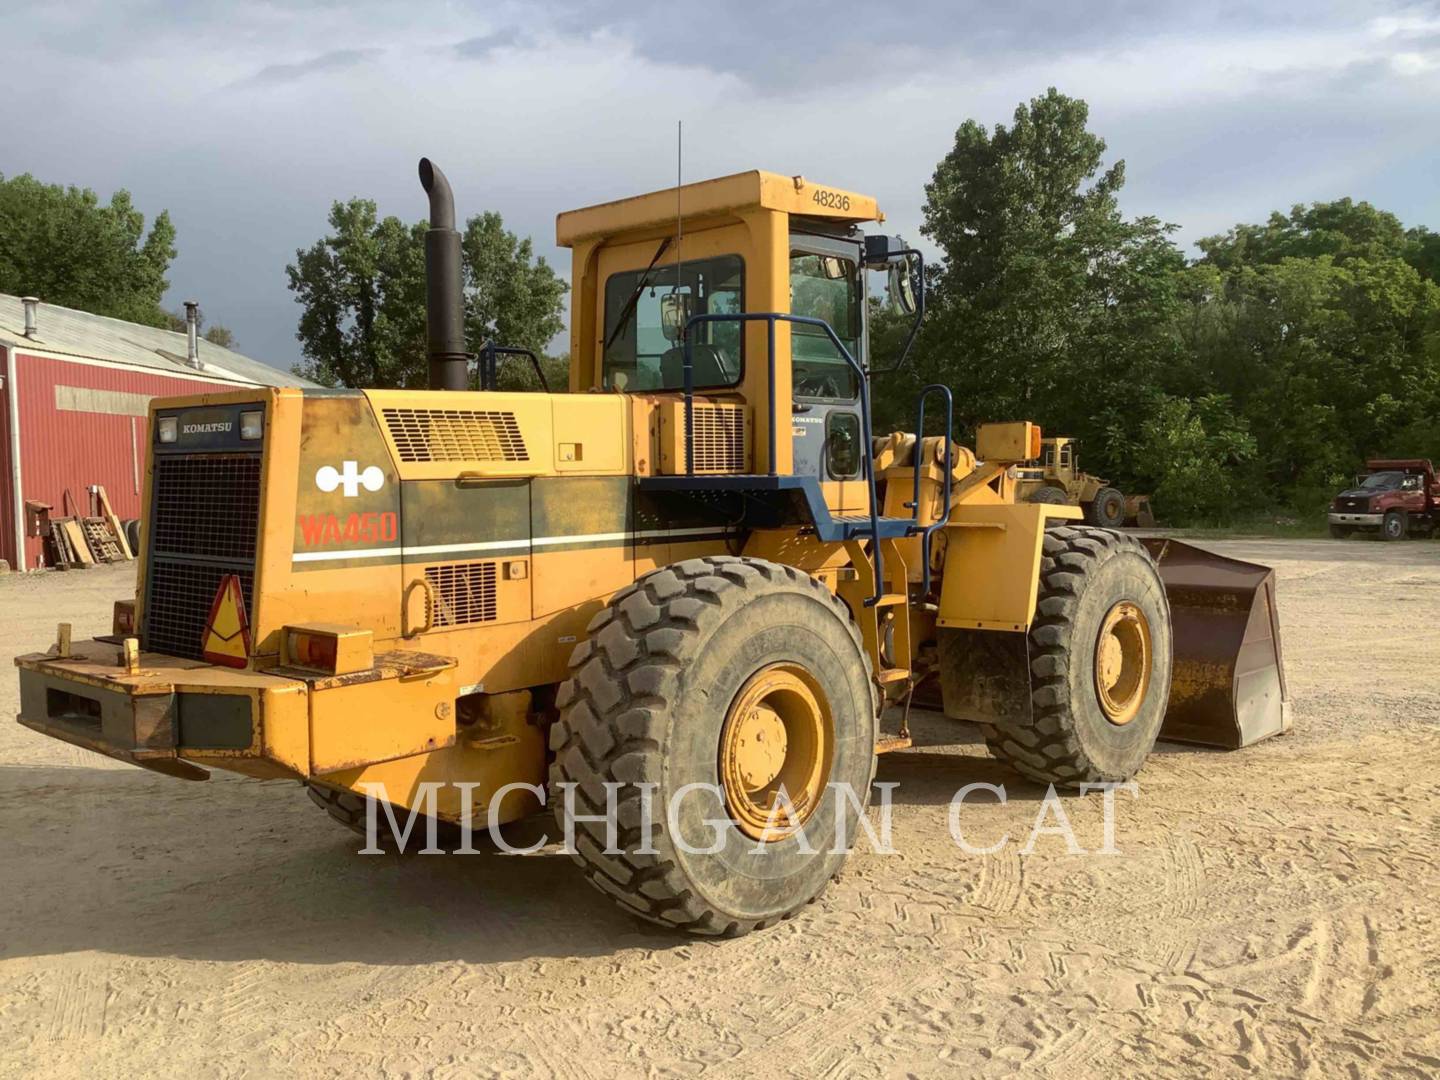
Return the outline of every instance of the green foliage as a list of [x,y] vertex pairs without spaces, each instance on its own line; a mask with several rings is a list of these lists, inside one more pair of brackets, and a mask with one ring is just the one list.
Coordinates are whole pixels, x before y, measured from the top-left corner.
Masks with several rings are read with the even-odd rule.
[[1124,219],[1115,200],[1124,180],[1123,161],[1104,167],[1105,141],[1087,130],[1088,106],[1053,90],[1016,109],[1013,124],[988,130],[972,120],[961,126],[926,191],[924,232],[941,248],[943,261],[930,280],[930,309],[910,373],[878,387],[879,410],[885,417],[907,413],[917,385],[939,381],[953,388],[961,436],[985,420],[1035,419],[1048,429],[1078,437],[1087,444],[1091,468],[1109,467],[1104,435],[1114,424],[1135,420],[1151,405],[1154,387],[1177,350],[1173,326],[1182,256],[1168,237],[1173,228],[1153,218]]
[[[424,386],[427,378],[424,253],[425,222],[407,225],[395,217],[378,218],[375,202],[357,198],[333,204],[329,217],[330,233],[309,248],[297,250],[295,262],[287,266],[289,286],[303,309],[297,333],[305,358],[296,373],[327,385],[378,387]],[[461,235],[466,337],[473,351],[488,339],[528,348],[539,354],[562,327],[561,308],[566,286],[542,258],[535,258],[531,243],[506,231],[498,214],[488,213],[469,218]],[[506,378],[525,361],[510,360],[502,368]]]
[[153,326],[167,325],[160,301],[169,285],[165,275],[175,255],[175,230],[166,211],[159,213],[146,233],[144,216],[133,205],[128,191],[118,190],[104,206],[92,190],[43,183],[26,174],[7,180],[0,174],[0,291],[18,295],[34,295],[49,303]]
[[[1304,206],[1199,241],[1200,257],[1189,264],[1168,237],[1173,228],[1152,218],[1124,219],[1116,202],[1124,181],[1123,161],[1105,166],[1105,142],[1087,129],[1087,106],[1052,90],[1017,109],[1012,124],[989,129],[967,120],[927,186],[923,231],[941,248],[942,262],[932,275],[930,311],[910,373],[876,384],[877,431],[912,425],[914,391],[924,382],[944,382],[954,390],[961,438],[984,420],[1034,419],[1050,432],[1081,438],[1084,468],[1132,492],[1152,492],[1161,517],[1172,523],[1228,521],[1263,511],[1313,515],[1368,455],[1440,456],[1440,236],[1423,227],[1406,229],[1396,216],[1350,198]],[[872,308],[872,357],[885,367],[903,337],[905,319]]]
[[1224,395],[1209,394],[1193,402],[1163,395],[1157,397],[1138,430],[1116,424],[1108,434],[1112,460],[1152,494],[1156,508],[1170,519],[1230,522],[1241,508],[1240,493],[1244,484],[1241,467],[1255,456],[1256,441]]
[[229,328],[219,324],[213,324],[204,330],[203,337],[206,341],[223,348],[232,349],[238,348],[234,334]]
[[[231,349],[238,348],[234,334],[230,329],[221,324],[216,323],[208,325],[203,309],[197,309],[197,322],[201,330],[201,335],[204,340],[221,347]],[[164,312],[166,327],[175,332],[184,333],[187,329],[187,320],[183,311],[168,311]]]

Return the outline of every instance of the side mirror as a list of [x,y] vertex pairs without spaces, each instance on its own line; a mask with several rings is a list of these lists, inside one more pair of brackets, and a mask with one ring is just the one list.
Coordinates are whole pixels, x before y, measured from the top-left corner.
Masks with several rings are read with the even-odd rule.
[[667,341],[675,343],[683,339],[684,331],[693,313],[693,298],[689,295],[676,292],[671,292],[660,297],[661,329]]
[[907,257],[889,265],[887,276],[887,293],[893,307],[904,314],[913,315],[917,309],[915,282],[911,266],[910,259]]

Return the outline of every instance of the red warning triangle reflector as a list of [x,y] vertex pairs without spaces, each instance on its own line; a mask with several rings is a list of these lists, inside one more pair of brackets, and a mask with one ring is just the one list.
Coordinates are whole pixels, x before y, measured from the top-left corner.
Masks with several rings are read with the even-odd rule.
[[242,587],[238,575],[226,575],[221,581],[211,608],[204,633],[202,651],[205,659],[215,664],[233,667],[245,667],[248,661],[251,643]]

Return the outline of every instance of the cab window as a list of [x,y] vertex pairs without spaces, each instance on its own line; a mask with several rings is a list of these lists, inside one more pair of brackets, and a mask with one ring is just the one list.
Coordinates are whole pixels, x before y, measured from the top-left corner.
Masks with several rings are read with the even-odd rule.
[[[792,314],[825,320],[854,359],[860,359],[861,305],[859,278],[855,261],[838,256],[792,251],[790,259],[790,309]],[[792,377],[795,397],[825,400],[853,400],[858,393],[855,373],[826,334],[819,327],[791,324]]]
[[[605,283],[605,345],[601,382],[605,388],[630,392],[684,389],[682,332],[689,318],[698,314],[735,314],[743,311],[743,261],[734,255],[682,262],[679,266],[660,266],[612,274]],[[737,385],[743,372],[743,334],[740,322],[719,322],[696,326],[692,354],[694,388],[716,389]]]

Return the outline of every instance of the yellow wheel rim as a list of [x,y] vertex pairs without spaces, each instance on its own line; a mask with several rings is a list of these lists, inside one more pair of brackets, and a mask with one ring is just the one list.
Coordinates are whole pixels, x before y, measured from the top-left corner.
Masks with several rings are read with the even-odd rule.
[[721,735],[718,766],[728,812],[740,831],[755,839],[770,842],[779,841],[802,827],[820,804],[831,769],[833,723],[827,699],[812,676],[798,665],[780,663],[761,669],[744,684],[729,709]]
[[1113,606],[1106,616],[1097,639],[1094,664],[1096,693],[1102,710],[1110,722],[1119,725],[1127,724],[1137,715],[1148,688],[1152,664],[1151,634],[1146,616],[1135,603],[1123,601]]

